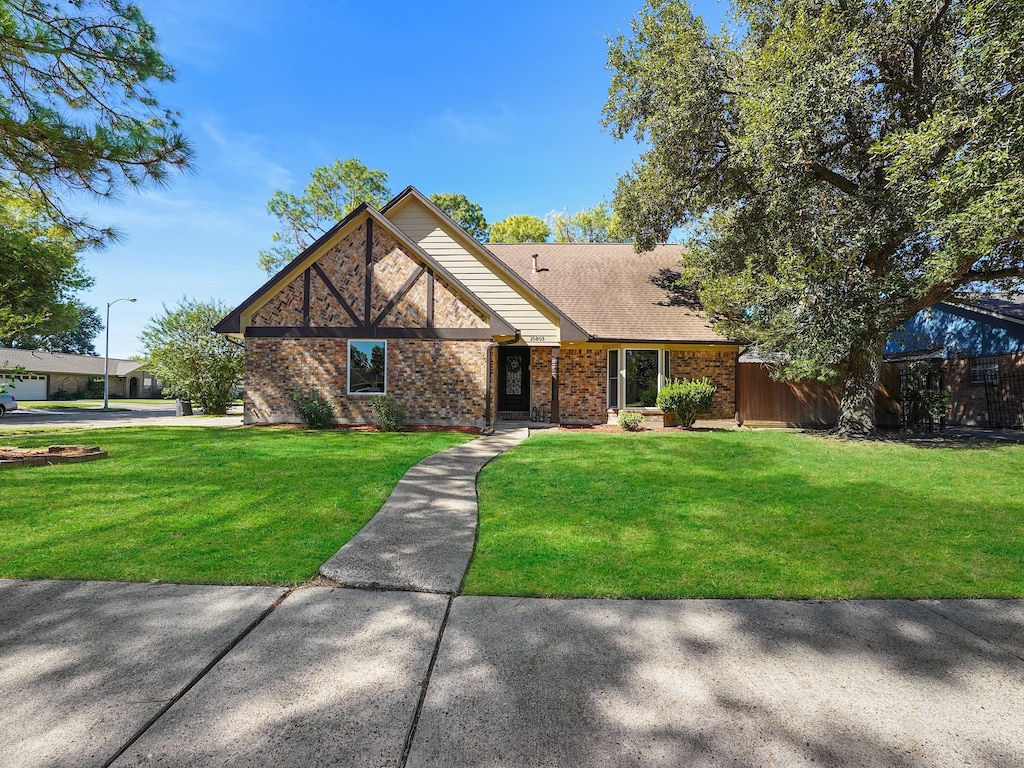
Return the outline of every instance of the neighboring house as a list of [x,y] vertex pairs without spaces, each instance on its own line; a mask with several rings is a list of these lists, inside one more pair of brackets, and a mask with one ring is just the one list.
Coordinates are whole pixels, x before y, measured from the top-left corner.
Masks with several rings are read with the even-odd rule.
[[655,424],[662,417],[653,404],[658,390],[668,378],[709,377],[718,388],[710,418],[731,419],[735,414],[737,344],[717,334],[699,308],[668,289],[681,247],[665,245],[638,257],[629,244],[480,244],[411,186],[379,211],[362,204],[283,269],[216,326],[216,331],[245,339],[245,423],[298,422],[292,393],[318,393],[335,401],[339,423],[373,423],[371,396],[390,392],[407,408],[407,424],[486,427],[501,419],[590,424],[614,421],[620,410],[643,410]]
[[950,393],[949,422],[953,424],[1016,427],[1024,425],[1024,300],[994,297],[947,300],[919,312],[890,337],[885,349],[887,361],[905,364],[914,360],[925,364],[942,374],[943,384]]
[[[19,401],[43,400],[72,395],[88,390],[90,381],[98,379],[102,382],[105,359],[101,357],[20,349],[0,348],[0,382],[8,386]],[[138,361],[109,358],[109,393],[115,397],[158,397],[161,385]]]

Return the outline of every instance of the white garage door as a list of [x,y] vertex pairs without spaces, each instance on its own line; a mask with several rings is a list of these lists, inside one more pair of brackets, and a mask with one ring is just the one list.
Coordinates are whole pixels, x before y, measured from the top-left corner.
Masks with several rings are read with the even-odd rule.
[[45,375],[38,375],[26,374],[17,376],[0,379],[8,388],[8,393],[14,395],[15,399],[28,401],[33,400],[46,400],[47,392],[47,383]]

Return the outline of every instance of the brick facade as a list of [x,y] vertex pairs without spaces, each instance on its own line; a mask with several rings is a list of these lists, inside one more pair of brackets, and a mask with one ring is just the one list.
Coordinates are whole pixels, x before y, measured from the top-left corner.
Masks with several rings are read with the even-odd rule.
[[565,348],[560,351],[559,368],[559,399],[560,421],[564,423],[604,423],[607,419],[607,351],[602,348]]
[[[945,375],[945,385],[950,394],[949,423],[953,425],[978,426],[988,426],[988,408],[985,383],[971,383],[970,359],[965,358],[945,360],[942,365]],[[1024,353],[994,356],[998,365],[998,374],[1000,381],[1005,381],[1010,374],[1019,375],[1024,372]]]
[[[607,348],[566,348],[561,350],[559,365],[559,385],[560,421],[567,423],[605,423],[609,418],[607,405],[608,377]],[[706,418],[713,419],[733,419],[735,412],[736,349],[728,347],[722,349],[696,350],[670,349],[670,378],[699,378],[708,377],[717,388],[712,411]]]
[[[347,341],[343,339],[293,338],[247,338],[246,346],[245,423],[298,423],[300,419],[292,399],[294,392],[316,393],[334,402],[337,423],[375,423],[369,395],[347,395]],[[485,426],[487,342],[408,339],[387,339],[387,389],[407,408],[406,421],[412,425],[448,425]]]
[[[238,309],[237,321],[246,339],[245,423],[297,423],[300,419],[292,398],[295,392],[320,395],[334,402],[338,423],[375,423],[369,395],[349,395],[346,374],[350,339],[387,341],[387,390],[407,408],[407,424],[483,426],[497,415],[498,352],[491,333],[513,334],[500,318],[489,318],[453,279],[445,280],[444,269],[406,241],[398,231],[364,213],[367,218],[355,220],[305,268],[298,269],[262,304],[255,303],[247,320]],[[532,346],[529,355],[530,413],[549,421],[557,414],[560,422],[598,424],[607,421],[607,343],[560,347]],[[708,376],[718,388],[712,418],[732,418],[735,408],[735,347],[723,349],[672,350],[670,377],[685,378]],[[557,373],[558,400],[553,402],[553,374]]]
[[711,413],[702,418],[717,419],[731,419],[735,417],[736,409],[736,372],[737,356],[735,348],[707,350],[670,350],[670,370],[669,377],[675,379],[696,379],[708,377],[716,389]]
[[540,418],[546,422],[550,421],[552,414],[552,366],[552,347],[533,347],[530,353],[530,376],[531,416],[535,408]]

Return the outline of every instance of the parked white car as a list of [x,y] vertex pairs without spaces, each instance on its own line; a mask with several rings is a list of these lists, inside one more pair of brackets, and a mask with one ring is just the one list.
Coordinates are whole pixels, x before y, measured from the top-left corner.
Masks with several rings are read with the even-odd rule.
[[0,417],[3,417],[6,412],[13,411],[18,409],[18,403],[14,396],[10,394],[0,394]]

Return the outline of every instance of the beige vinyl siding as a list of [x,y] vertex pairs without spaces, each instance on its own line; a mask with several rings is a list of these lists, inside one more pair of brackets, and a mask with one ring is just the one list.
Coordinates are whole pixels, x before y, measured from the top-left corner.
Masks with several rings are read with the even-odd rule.
[[387,217],[456,278],[511,325],[520,331],[524,342],[541,344],[557,344],[560,339],[559,330],[555,321],[511,287],[494,269],[467,249],[441,228],[436,218],[412,198],[388,212]]

